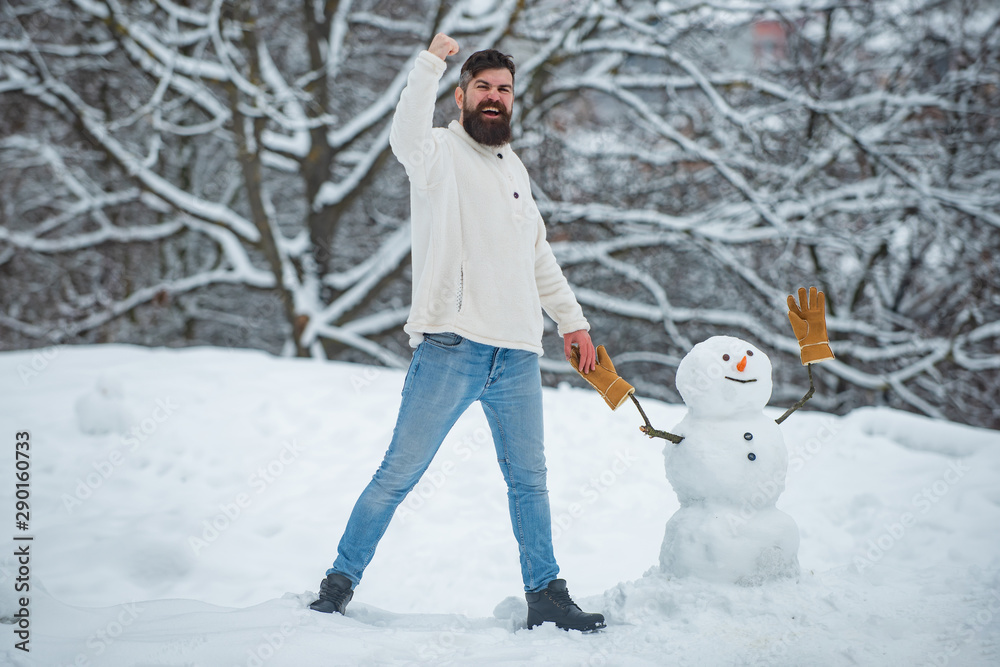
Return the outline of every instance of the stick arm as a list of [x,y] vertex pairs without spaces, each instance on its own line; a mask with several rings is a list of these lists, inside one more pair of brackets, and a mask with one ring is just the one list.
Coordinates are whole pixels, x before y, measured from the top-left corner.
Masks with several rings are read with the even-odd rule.
[[809,379],[809,388],[805,395],[783,414],[775,420],[779,425],[794,412],[805,405],[806,402],[813,396],[815,389],[811,363],[806,365]]
[[653,428],[647,416],[633,393],[632,392],[629,396],[637,408],[645,423],[646,424],[639,429],[649,437],[659,437],[678,445],[685,437]]

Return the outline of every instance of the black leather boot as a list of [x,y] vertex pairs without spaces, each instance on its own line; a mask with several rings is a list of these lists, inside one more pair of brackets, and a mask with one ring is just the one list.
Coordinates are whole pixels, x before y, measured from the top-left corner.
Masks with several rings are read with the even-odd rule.
[[353,597],[353,593],[350,580],[342,575],[335,573],[330,573],[320,584],[319,599],[310,604],[310,608],[316,611],[327,613],[337,612],[344,615],[347,604]]
[[525,594],[528,606],[527,624],[529,629],[550,621],[555,623],[557,627],[566,630],[572,629],[587,632],[595,631],[605,626],[605,619],[600,613],[585,613],[574,603],[569,594],[565,580],[561,579],[555,579],[549,583],[548,587],[540,592]]

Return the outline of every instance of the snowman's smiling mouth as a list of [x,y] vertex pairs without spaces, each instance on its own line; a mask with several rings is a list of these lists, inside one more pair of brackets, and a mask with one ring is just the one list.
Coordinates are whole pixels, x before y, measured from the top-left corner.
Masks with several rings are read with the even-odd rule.
[[756,378],[750,379],[739,379],[727,376],[725,376],[725,379],[737,382],[746,384],[747,383],[756,382],[757,380]]

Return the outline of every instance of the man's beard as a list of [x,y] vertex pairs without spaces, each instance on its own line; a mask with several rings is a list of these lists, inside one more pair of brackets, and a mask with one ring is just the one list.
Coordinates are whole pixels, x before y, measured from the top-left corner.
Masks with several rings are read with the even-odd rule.
[[[463,107],[463,126],[467,133],[477,142],[486,146],[497,147],[509,142],[511,137],[510,112],[501,103],[485,100],[474,109],[467,106]],[[484,114],[481,110],[488,107],[496,107],[500,110],[498,116],[489,117]]]

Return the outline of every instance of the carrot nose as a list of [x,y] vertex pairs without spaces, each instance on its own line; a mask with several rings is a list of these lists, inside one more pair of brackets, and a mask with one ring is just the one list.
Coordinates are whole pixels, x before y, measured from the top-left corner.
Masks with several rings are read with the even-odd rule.
[[747,357],[748,356],[744,355],[740,362],[737,364],[737,368],[739,372],[743,372],[747,364]]

